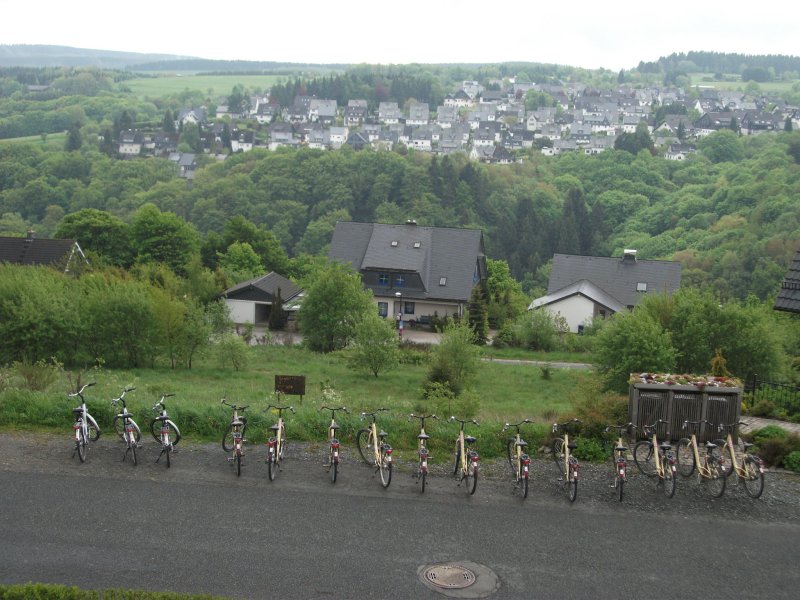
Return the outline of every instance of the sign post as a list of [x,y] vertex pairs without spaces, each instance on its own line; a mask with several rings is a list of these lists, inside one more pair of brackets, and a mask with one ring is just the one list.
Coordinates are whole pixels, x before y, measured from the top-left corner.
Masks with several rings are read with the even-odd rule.
[[291,395],[297,395],[301,396],[301,403],[305,392],[305,376],[283,375],[275,375],[274,391],[279,393]]

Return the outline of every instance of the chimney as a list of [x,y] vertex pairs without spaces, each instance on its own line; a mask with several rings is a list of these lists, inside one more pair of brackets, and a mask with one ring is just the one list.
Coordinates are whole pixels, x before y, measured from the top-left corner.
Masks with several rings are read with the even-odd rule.
[[27,232],[27,234],[26,241],[31,242],[35,239],[35,231],[31,229],[30,228]]
[[637,250],[633,249],[624,249],[623,254],[623,263],[636,262]]
[[410,225],[414,226],[417,225],[417,221],[414,219],[409,219],[406,221],[406,225]]

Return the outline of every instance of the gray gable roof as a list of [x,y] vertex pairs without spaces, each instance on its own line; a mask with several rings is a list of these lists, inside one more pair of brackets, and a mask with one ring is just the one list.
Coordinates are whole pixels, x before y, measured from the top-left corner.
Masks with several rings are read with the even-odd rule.
[[[475,229],[425,227],[412,224],[395,225],[371,223],[339,222],[336,226],[331,243],[329,254],[331,260],[349,263],[358,271],[378,271],[416,273],[420,276],[423,290],[408,289],[403,291],[404,298],[413,298],[467,301],[477,280],[486,278],[485,256],[482,231]],[[440,285],[442,278],[446,278],[445,285]]]
[[86,261],[85,257],[76,240],[68,239],[57,239],[37,238],[30,231],[27,237],[0,237],[0,263],[8,263],[24,265],[50,265],[68,268],[70,259],[73,253],[77,252],[82,259]]
[[582,295],[597,303],[606,307],[615,312],[619,312],[627,308],[625,306],[598,287],[587,280],[581,280],[554,292],[536,299],[532,302],[529,308],[533,309],[548,305],[574,295]]
[[800,313],[800,250],[798,250],[781,285],[778,295],[775,302],[774,309],[796,313]]
[[681,275],[681,263],[674,261],[647,260],[628,257],[601,257],[555,254],[547,294],[552,294],[576,282],[583,280],[589,281],[624,306],[635,306],[644,295],[637,289],[638,284],[646,284],[646,293],[676,292],[680,285]]
[[278,290],[280,289],[282,302],[285,302],[292,299],[302,291],[298,286],[288,279],[274,272],[270,272],[269,274],[248,280],[235,285],[224,292],[224,296],[230,299],[272,302],[277,296]]

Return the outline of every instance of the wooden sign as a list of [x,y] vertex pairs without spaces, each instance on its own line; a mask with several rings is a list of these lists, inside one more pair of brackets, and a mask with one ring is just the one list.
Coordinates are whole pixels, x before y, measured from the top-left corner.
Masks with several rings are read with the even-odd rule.
[[275,391],[286,394],[304,396],[305,394],[305,376],[279,375],[275,375]]

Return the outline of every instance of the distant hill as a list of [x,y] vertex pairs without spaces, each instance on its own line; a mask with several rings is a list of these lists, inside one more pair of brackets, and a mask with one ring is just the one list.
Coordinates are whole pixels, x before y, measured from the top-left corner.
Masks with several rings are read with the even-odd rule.
[[76,48],[72,47],[48,45],[0,45],[0,67],[57,67],[61,66],[72,67],[91,66],[110,69],[125,69],[137,64],[164,61],[172,61],[193,58],[184,56],[164,54],[152,54]]
[[299,71],[307,71],[326,72],[346,69],[350,65],[342,64],[320,64],[235,60],[196,59],[166,60],[161,60],[128,66],[128,70],[141,71],[164,71],[169,72],[186,71],[199,72],[211,74],[218,73],[260,74],[295,73]]

